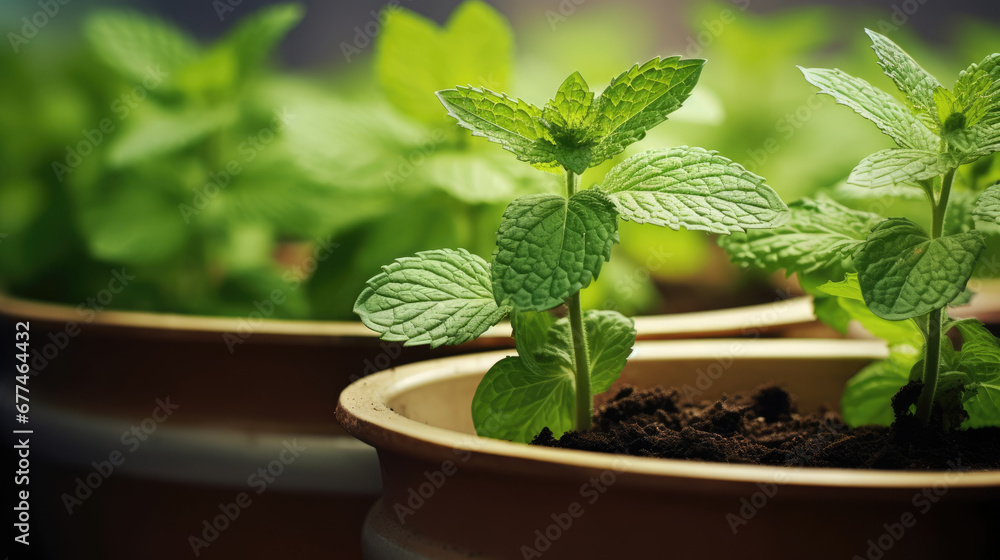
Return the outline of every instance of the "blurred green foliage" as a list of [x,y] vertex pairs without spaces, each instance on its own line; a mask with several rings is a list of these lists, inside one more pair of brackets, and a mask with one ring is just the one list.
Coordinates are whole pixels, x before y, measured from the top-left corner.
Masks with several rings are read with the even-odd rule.
[[[113,308],[240,316],[256,310],[255,303],[281,296],[272,317],[350,319],[353,299],[382,263],[422,250],[462,246],[488,259],[504,202],[523,194],[558,190],[558,177],[525,168],[450,122],[432,92],[462,83],[524,93],[525,100],[541,103],[562,77],[579,69],[598,91],[625,63],[673,53],[708,59],[699,90],[670,120],[624,154],[583,175],[584,183],[601,176],[616,162],[637,151],[659,146],[703,145],[746,165],[790,201],[825,188],[843,203],[863,209],[877,202],[840,184],[860,157],[886,146],[883,138],[854,119],[844,119],[803,82],[795,66],[838,66],[880,86],[864,41],[843,41],[862,25],[873,26],[883,14],[846,15],[832,8],[810,7],[759,15],[741,9],[743,2],[692,3],[688,36],[661,38],[646,14],[626,5],[589,4],[557,22],[539,16],[518,26],[517,42],[509,22],[481,0],[468,0],[442,26],[397,6],[388,7],[374,48],[338,70],[300,75],[272,67],[271,52],[303,15],[298,5],[279,5],[246,15],[224,38],[205,46],[168,22],[130,11],[91,10],[79,35],[54,33],[15,54],[5,48],[0,57],[5,87],[0,88],[0,234],[0,288],[21,296],[77,304],[106,287],[113,271],[125,267],[136,279],[109,304]],[[660,300],[657,284],[706,284],[731,293],[734,303],[761,277],[735,274],[706,233],[648,231],[623,225],[623,244],[586,296],[585,306],[631,312],[656,310]],[[955,53],[934,49],[913,53],[931,70],[993,50],[997,28],[976,20],[955,28]],[[1000,168],[973,169],[964,181],[995,181]],[[909,33],[904,26],[891,36],[898,40]]]

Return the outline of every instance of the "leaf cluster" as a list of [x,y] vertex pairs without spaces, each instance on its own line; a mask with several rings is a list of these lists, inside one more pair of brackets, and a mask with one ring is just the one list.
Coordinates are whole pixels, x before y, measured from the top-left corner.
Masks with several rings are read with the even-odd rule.
[[[474,339],[510,312],[519,355],[498,362],[484,377],[473,404],[473,417],[479,434],[527,442],[545,426],[559,434],[573,427],[576,375],[580,370],[567,318],[557,320],[548,313],[596,280],[618,239],[618,219],[727,234],[781,223],[787,208],[761,178],[714,152],[689,146],[637,153],[612,168],[600,186],[577,191],[577,174],[624,150],[684,103],[694,86],[704,61],[672,57],[636,65],[613,80],[597,97],[578,73],[571,74],[544,108],[484,89],[465,87],[437,92],[440,100],[460,125],[513,153],[517,158],[543,170],[562,169],[567,179],[567,195],[543,194],[520,196],[508,205],[501,218],[492,262],[487,263],[463,251],[447,250],[421,253],[384,267],[355,302],[355,311],[365,324],[388,339],[434,346]],[[621,372],[636,336],[632,321],[618,313],[590,311],[583,316],[591,388],[605,391]]]
[[[966,304],[970,295],[965,288],[985,247],[985,237],[975,226],[998,221],[998,184],[988,188],[964,210],[975,220],[949,229],[943,221],[956,215],[949,203],[952,181],[959,168],[1000,151],[1000,54],[994,54],[960,72],[954,88],[948,90],[897,45],[881,34],[868,30],[879,64],[904,96],[902,101],[862,80],[838,70],[801,69],[807,81],[871,122],[899,147],[880,151],[858,163],[847,182],[891,198],[916,189],[930,202],[934,216],[930,234],[908,217],[890,217],[854,210],[827,199],[806,199],[792,204],[790,221],[778,229],[756,231],[719,241],[738,264],[799,274],[800,280],[817,294],[816,313],[821,319],[842,330],[854,319],[896,348],[889,360],[870,366],[849,383],[843,402],[845,419],[853,425],[890,422],[889,397],[910,379],[911,369],[922,357],[919,349],[932,341],[915,343],[915,332],[928,337],[928,317],[952,305]],[[937,392],[937,403],[941,410],[966,410],[967,426],[1000,425],[1000,394],[991,389],[990,380],[1000,373],[1000,361],[993,364],[991,374],[979,367],[972,375],[960,361],[971,354],[958,354],[957,362],[947,362],[954,351],[941,351],[944,379],[958,384]],[[961,335],[980,341],[993,336],[969,323]],[[843,282],[819,286],[830,278]],[[961,371],[965,377],[954,377],[950,372]],[[945,321],[945,330],[957,324]]]

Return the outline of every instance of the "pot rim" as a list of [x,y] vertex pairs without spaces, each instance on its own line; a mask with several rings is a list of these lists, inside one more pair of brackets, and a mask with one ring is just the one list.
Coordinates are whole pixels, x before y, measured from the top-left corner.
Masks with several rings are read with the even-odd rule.
[[[174,333],[232,333],[246,327],[247,317],[224,317],[151,312],[108,310],[84,314],[71,305],[19,298],[0,291],[0,315],[15,320],[28,320],[50,323],[67,323],[74,322],[109,328],[132,328],[169,334]],[[635,317],[635,324],[640,336],[657,336],[676,337],[725,333],[734,334],[776,327],[815,322],[811,296],[799,296],[769,303],[707,311]],[[275,319],[253,319],[253,333],[258,334],[293,337],[304,336],[344,337],[374,339],[379,335],[359,321],[327,321]],[[512,337],[510,323],[505,321],[486,331],[480,338],[503,339]]]
[[[809,467],[780,467],[638,457],[573,450],[545,448],[475,436],[425,424],[405,417],[389,408],[388,403],[399,394],[452,377],[480,375],[495,362],[516,352],[509,350],[487,352],[414,363],[371,375],[352,383],[341,394],[337,409],[337,420],[349,433],[382,451],[433,459],[458,449],[500,460],[477,462],[485,469],[500,471],[511,468],[521,471],[524,464],[546,463],[564,472],[616,470],[620,472],[622,460],[627,459],[629,476],[648,479],[662,478],[716,481],[722,483],[752,483],[781,480],[783,485],[841,488],[883,488],[920,490],[941,483],[944,471],[865,470]],[[736,343],[743,346],[737,359],[814,358],[880,359],[889,355],[884,342],[826,339],[713,339],[703,340],[638,342],[629,360],[649,361],[714,357]],[[1000,486],[1000,471],[969,471],[948,482],[949,487],[967,487]]]

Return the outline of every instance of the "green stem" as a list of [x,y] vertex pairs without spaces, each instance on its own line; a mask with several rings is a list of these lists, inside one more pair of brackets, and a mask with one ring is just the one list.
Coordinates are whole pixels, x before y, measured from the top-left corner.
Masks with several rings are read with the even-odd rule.
[[937,203],[933,204],[932,225],[931,238],[934,239],[942,236],[945,216],[950,195],[957,169],[951,169],[944,175],[941,188],[941,192]]
[[[931,417],[940,370],[940,350],[943,336],[942,323],[946,307],[929,313],[927,319],[927,339],[923,378],[923,388],[918,400],[916,414],[919,420],[925,425],[929,423]],[[936,202],[932,201],[932,218],[931,239],[942,237],[945,216],[950,193],[954,180],[956,169],[951,169],[943,177],[940,194]]]
[[[580,294],[576,292],[566,300],[571,328],[571,335],[575,358],[576,392],[576,429],[580,431],[587,431],[591,428],[593,412],[593,403],[587,344]],[[571,197],[576,193],[578,178],[574,172],[566,169],[566,177],[567,197]]]

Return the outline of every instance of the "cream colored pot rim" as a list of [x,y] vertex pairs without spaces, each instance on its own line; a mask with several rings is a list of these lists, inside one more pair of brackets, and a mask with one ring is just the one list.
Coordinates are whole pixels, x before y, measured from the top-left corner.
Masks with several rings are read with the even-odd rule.
[[[82,312],[70,305],[27,300],[0,293],[0,313],[16,320],[31,320],[61,323],[75,322],[110,327],[138,328],[162,331],[205,332],[214,333],[237,332],[248,319],[244,317],[220,317],[129,311],[116,311]],[[803,296],[770,303],[710,311],[636,317],[636,327],[641,335],[695,335],[741,329],[747,331],[772,326],[784,326],[815,321],[811,297]],[[253,333],[279,335],[299,335],[374,338],[378,335],[358,321],[317,321],[270,319],[257,319],[253,321]],[[504,322],[492,328],[481,336],[488,338],[510,338],[511,332],[510,323]]]
[[[479,437],[425,424],[405,417],[391,410],[387,404],[402,393],[455,376],[479,375],[500,359],[514,352],[509,350],[473,354],[410,364],[368,376],[349,385],[340,395],[338,418],[347,431],[378,448],[400,453],[432,457],[444,450],[472,451],[476,454],[595,471],[620,469],[622,456],[592,452],[546,448]],[[680,460],[627,457],[629,475],[746,483],[780,480],[787,485],[845,488],[885,488],[918,490],[941,484],[943,472],[869,471],[846,469],[738,465]],[[638,342],[630,360],[646,361],[703,358],[722,355],[735,344],[741,345],[738,360],[769,360],[785,358],[838,358],[877,359],[887,356],[887,349],[882,341],[759,339],[715,339],[707,340]],[[964,473],[947,483],[952,487],[1000,486],[1000,471]]]

